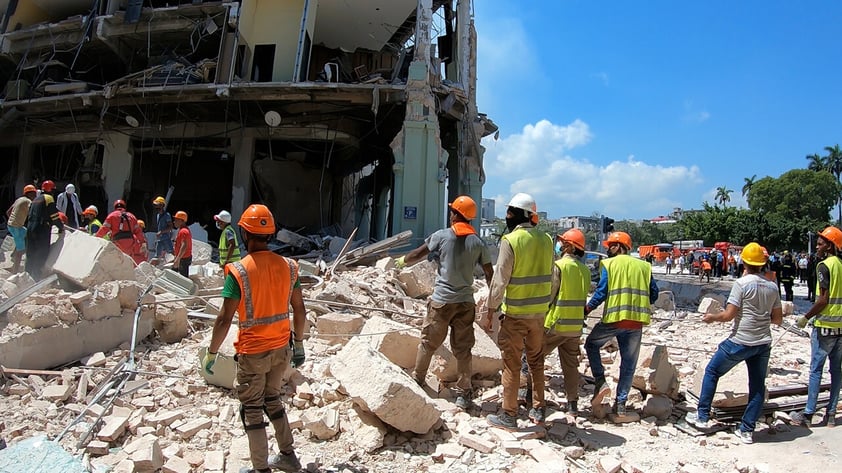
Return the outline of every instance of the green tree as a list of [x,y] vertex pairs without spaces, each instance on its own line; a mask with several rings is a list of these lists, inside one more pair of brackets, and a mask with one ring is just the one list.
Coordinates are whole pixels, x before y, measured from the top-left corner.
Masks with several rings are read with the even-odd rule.
[[715,198],[719,204],[723,205],[731,200],[730,195],[733,191],[729,189],[725,186],[719,186],[717,190]]
[[742,196],[745,197],[750,191],[756,179],[757,175],[756,174],[751,177],[752,178],[745,177],[744,180],[744,185],[742,188]]
[[[828,153],[824,160],[826,164],[826,169],[834,176],[835,176],[838,183],[842,183],[842,151],[839,144],[832,146],[826,146],[825,149]],[[839,208],[838,221],[842,221],[842,194],[837,194],[835,201]]]
[[816,153],[806,156],[806,158],[809,162],[807,169],[814,171],[819,171],[826,170],[827,166],[824,158],[822,158],[819,154]]

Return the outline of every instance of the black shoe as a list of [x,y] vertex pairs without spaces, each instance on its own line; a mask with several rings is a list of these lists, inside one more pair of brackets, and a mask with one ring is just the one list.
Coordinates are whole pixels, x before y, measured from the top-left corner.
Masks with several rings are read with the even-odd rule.
[[540,425],[544,424],[545,420],[545,408],[534,408],[529,410],[528,415],[529,419],[533,421],[535,424]]
[[492,426],[501,428],[507,430],[517,430],[518,426],[516,417],[510,415],[504,411],[498,415],[491,415],[487,416],[487,422]]
[[627,412],[625,402],[616,402],[614,408],[614,413],[619,416],[625,416]]
[[569,414],[574,415],[574,416],[579,414],[578,413],[577,401],[569,401],[568,404],[567,410]]
[[268,464],[271,469],[277,469],[286,472],[298,472],[301,468],[301,464],[294,451],[287,454],[282,453],[278,455],[274,455],[269,458]]
[[799,412],[794,412],[790,415],[791,423],[795,425],[806,427],[810,427],[812,422],[812,414],[808,414],[802,411],[797,411]]

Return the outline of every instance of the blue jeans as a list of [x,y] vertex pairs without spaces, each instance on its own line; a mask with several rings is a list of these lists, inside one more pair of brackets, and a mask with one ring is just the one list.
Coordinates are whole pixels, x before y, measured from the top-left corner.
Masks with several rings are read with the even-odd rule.
[[585,340],[585,348],[593,376],[597,378],[604,377],[604,369],[600,354],[600,348],[612,338],[616,337],[619,347],[621,360],[620,371],[620,377],[617,388],[616,397],[616,402],[625,404],[631,387],[639,356],[642,329],[618,329],[615,324],[607,324],[598,322]]
[[807,404],[804,413],[809,414],[815,413],[817,405],[817,400],[820,389],[822,374],[826,360],[830,358],[831,391],[827,409],[829,413],[835,413],[835,408],[839,400],[840,386],[842,386],[842,336],[823,336],[819,334],[820,329],[814,327],[811,336],[811,357]]
[[742,345],[726,339],[718,345],[718,349],[706,367],[700,393],[700,398],[698,404],[698,418],[702,421],[709,419],[712,402],[719,378],[724,375],[741,362],[745,362],[748,370],[749,390],[749,400],[741,421],[740,430],[744,432],[753,432],[756,426],[756,421],[761,415],[764,402],[765,390],[765,382],[770,354],[770,344],[755,346]]

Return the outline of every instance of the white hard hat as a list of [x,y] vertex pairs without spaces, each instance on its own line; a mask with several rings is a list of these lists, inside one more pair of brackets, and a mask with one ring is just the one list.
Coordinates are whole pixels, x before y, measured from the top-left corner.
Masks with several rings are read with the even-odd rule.
[[231,223],[232,218],[231,214],[227,211],[226,210],[222,210],[216,215],[214,217],[215,220],[223,222],[229,224]]
[[507,206],[521,209],[527,212],[526,215],[529,216],[537,213],[537,207],[534,199],[531,195],[524,193],[516,193],[512,198]]

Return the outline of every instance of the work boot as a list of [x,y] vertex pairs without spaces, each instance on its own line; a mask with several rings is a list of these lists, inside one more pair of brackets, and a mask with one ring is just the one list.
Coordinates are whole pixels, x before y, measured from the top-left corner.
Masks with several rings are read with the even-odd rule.
[[797,412],[793,412],[790,416],[791,422],[793,425],[797,425],[805,427],[810,427],[812,420],[812,414],[808,414],[803,411],[799,411]]
[[570,401],[569,400],[567,409],[568,413],[574,416],[578,415],[578,410],[577,401],[573,400],[575,401]]
[[595,379],[595,385],[594,394],[591,400],[591,405],[597,405],[602,404],[602,401],[611,391],[604,377],[599,377]]
[[301,470],[301,464],[294,451],[289,453],[282,453],[278,455],[272,455],[269,459],[268,464],[271,469],[278,469],[285,472],[296,472]]
[[543,425],[545,421],[545,408],[541,407],[542,408],[534,408],[534,407],[529,410],[528,415],[529,419],[533,421],[536,425]]
[[836,413],[834,412],[830,412],[826,413],[826,426],[830,428],[832,428],[836,426],[837,425],[836,420]]
[[504,411],[501,414],[497,415],[492,414],[487,416],[487,422],[492,426],[501,428],[505,430],[513,431],[518,429],[517,421],[516,417],[510,415]]
[[617,401],[614,406],[614,413],[618,416],[625,416],[627,412],[626,407],[626,403]]
[[709,419],[701,420],[699,417],[698,412],[686,412],[685,419],[687,423],[701,429],[706,429],[710,428],[711,424]]

